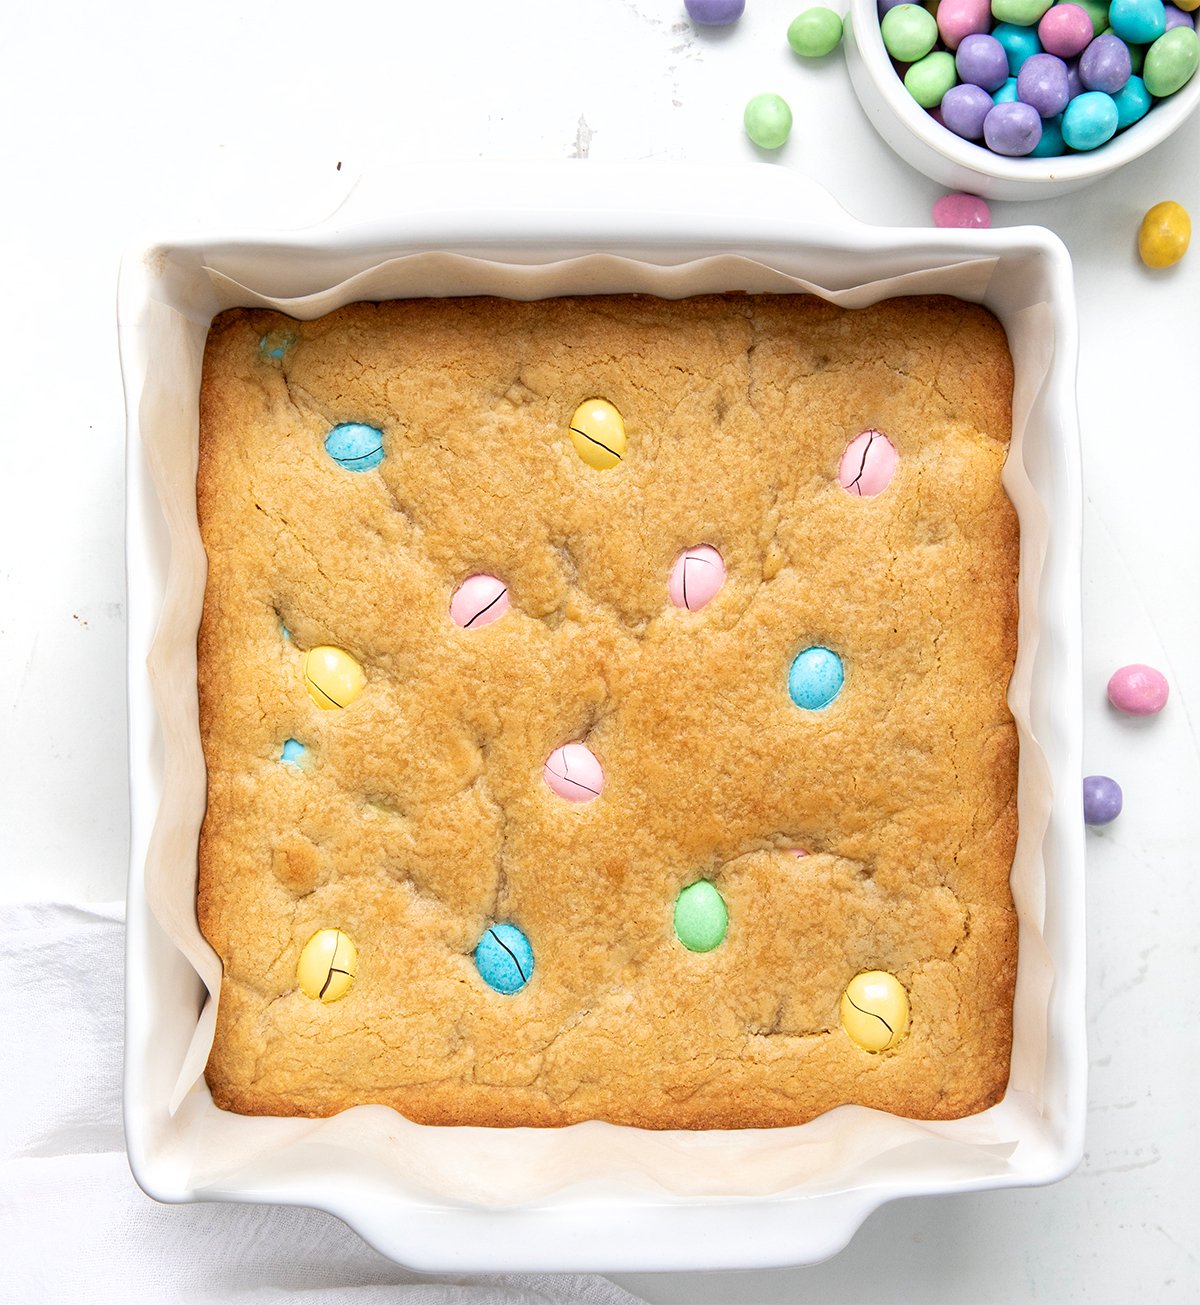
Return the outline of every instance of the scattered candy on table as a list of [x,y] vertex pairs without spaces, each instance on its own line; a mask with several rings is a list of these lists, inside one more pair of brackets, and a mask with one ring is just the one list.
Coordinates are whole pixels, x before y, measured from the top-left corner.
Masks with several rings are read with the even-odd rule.
[[1138,235],[1138,248],[1141,259],[1149,268],[1160,269],[1172,266],[1183,258],[1190,244],[1191,224],[1187,211],[1175,201],[1163,201],[1149,209],[1142,219]]
[[956,192],[941,197],[934,203],[932,211],[934,223],[938,228],[949,228],[986,229],[990,227],[991,219],[990,210],[984,199],[964,193]]
[[728,911],[720,892],[708,880],[700,880],[683,889],[676,900],[673,923],[676,935],[682,945],[690,951],[701,953],[711,951],[723,941],[728,928]]
[[910,1011],[908,995],[904,987],[895,976],[884,971],[866,971],[855,976],[843,992],[840,1015],[844,1029],[853,1042],[862,1050],[874,1053],[882,1052],[902,1039],[909,1029]]
[[1044,157],[1094,150],[1147,115],[1155,100],[1174,94],[1190,80],[1200,64],[1200,44],[1190,12],[1200,1],[1176,5],[1154,0],[1067,0],[1056,4],[1041,0],[941,0],[932,13],[925,6],[878,0],[882,40],[912,98],[953,133],[1007,157]]
[[890,484],[898,465],[899,454],[891,440],[882,432],[871,429],[863,432],[848,444],[839,463],[838,479],[841,486],[849,492],[861,497],[876,497]]
[[783,98],[773,93],[763,93],[753,97],[747,104],[743,116],[744,128],[751,141],[763,149],[778,149],[786,142],[789,136],[793,120],[790,108]]
[[830,53],[840,44],[843,34],[843,25],[841,17],[831,9],[818,6],[807,10],[798,15],[789,26],[787,32],[788,44],[794,53],[804,58],[820,58]]
[[450,616],[455,624],[465,629],[479,629],[497,620],[509,610],[510,604],[507,587],[504,582],[489,574],[477,574],[466,578],[454,593],[450,605]]
[[576,408],[569,425],[570,438],[581,459],[589,466],[599,470],[611,469],[622,460],[628,444],[623,419],[617,408],[608,401],[598,397],[584,401]]
[[328,646],[320,646],[310,649],[305,658],[303,676],[305,685],[314,703],[325,711],[346,707],[357,698],[365,686],[366,678],[361,666],[355,658],[340,648]]
[[311,999],[327,1003],[333,1002],[345,996],[353,984],[357,969],[357,948],[349,936],[339,929],[325,928],[314,933],[302,948],[296,970],[297,982],[302,992]]
[[1144,716],[1156,714],[1163,709],[1169,697],[1169,685],[1162,673],[1148,665],[1140,664],[1129,664],[1115,671],[1108,682],[1107,693],[1109,700],[1115,708],[1129,715]]
[[798,707],[812,711],[820,710],[831,704],[841,692],[844,682],[844,669],[840,657],[828,648],[813,645],[795,656],[789,671],[788,689],[792,702]]
[[578,743],[568,743],[557,748],[544,763],[543,776],[548,787],[559,796],[571,802],[582,803],[592,801],[602,793],[604,785],[604,774],[602,766],[595,756],[585,745]]
[[743,14],[745,7],[745,0],[685,0],[685,9],[691,19],[699,25],[724,26],[736,22]]
[[1121,813],[1123,802],[1122,790],[1115,780],[1107,776],[1094,775],[1083,778],[1083,797],[1084,819],[1087,824],[1096,826],[1105,825],[1113,821]]
[[379,429],[363,423],[344,423],[334,426],[326,438],[324,448],[329,455],[340,467],[357,472],[366,472],[376,467],[384,460],[383,435]]
[[720,553],[709,545],[698,545],[684,551],[675,562],[668,584],[668,594],[673,605],[694,612],[706,605],[722,589],[726,576],[726,568]]
[[495,991],[505,995],[512,995],[524,988],[533,975],[534,963],[532,948],[525,934],[516,926],[510,923],[495,923],[486,930],[476,948],[474,958],[477,969],[484,982]]

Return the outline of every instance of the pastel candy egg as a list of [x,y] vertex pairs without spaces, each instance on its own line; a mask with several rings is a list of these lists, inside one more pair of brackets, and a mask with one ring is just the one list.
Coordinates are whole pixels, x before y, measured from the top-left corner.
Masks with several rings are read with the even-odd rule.
[[789,670],[788,683],[789,696],[795,705],[806,710],[820,710],[831,704],[841,692],[844,682],[844,668],[840,656],[823,646],[812,646],[799,653],[794,659]]
[[1039,142],[1042,133],[1041,118],[1037,110],[1031,106],[1016,100],[1009,102],[998,102],[989,113],[984,124],[984,137],[988,147],[998,154],[1014,157],[1029,155]]
[[1099,35],[1108,25],[1109,0],[1074,0],[1088,15],[1092,23],[1093,35]]
[[[1134,44],[1128,46],[1132,73],[1141,76],[1144,69],[1145,55],[1148,47]],[[1111,28],[1107,28],[1101,35],[1116,36]]]
[[1155,669],[1145,664],[1131,664],[1117,669],[1110,678],[1107,687],[1108,698],[1114,707],[1128,715],[1145,716],[1156,714],[1165,706],[1169,696],[1169,686],[1165,677]]
[[728,928],[728,911],[723,898],[713,884],[705,880],[700,880],[683,889],[676,900],[673,921],[676,937],[688,951],[702,953],[711,951],[723,941]]
[[937,9],[936,20],[939,32],[944,43],[949,50],[956,51],[964,38],[973,34],[986,33],[991,25],[990,0],[943,0]]
[[787,29],[787,40],[792,51],[801,57],[818,58],[831,53],[840,43],[843,33],[843,25],[841,17],[831,9],[818,6],[807,10],[797,16]]
[[263,356],[275,360],[281,359],[289,348],[295,343],[296,337],[293,332],[285,328],[281,328],[269,332],[260,338],[258,347]]
[[612,403],[599,397],[584,401],[577,407],[571,419],[569,429],[571,441],[580,458],[589,466],[599,470],[611,469],[623,459],[627,444],[625,427],[622,415]]
[[1118,114],[1118,132],[1144,117],[1152,105],[1153,101],[1141,77],[1132,74],[1125,86],[1113,96]]
[[685,0],[685,9],[689,16],[696,24],[703,25],[722,26],[734,23],[743,15],[746,0]]
[[879,1053],[893,1046],[903,1038],[909,1029],[910,1011],[908,995],[904,987],[894,975],[883,971],[866,971],[854,976],[844,991],[841,1003],[841,1021],[846,1032],[853,1042],[864,1051]]
[[1152,44],[1146,53],[1143,75],[1146,88],[1152,96],[1160,98],[1173,94],[1189,81],[1195,73],[1200,62],[1200,43],[1194,30],[1184,27],[1177,27],[1167,32]]
[[283,744],[279,760],[283,764],[289,765],[298,769],[309,751],[304,744],[293,738],[289,738]]
[[296,973],[298,986],[305,995],[314,1000],[329,1003],[344,997],[349,991],[356,977],[358,953],[355,944],[341,929],[325,928],[314,933],[304,945],[299,956]]
[[809,855],[806,849],[800,847],[797,847],[789,849],[789,854],[796,859],[801,859]]
[[1010,75],[1015,77],[1026,60],[1041,51],[1041,46],[1035,29],[1010,23],[999,23],[993,29],[991,34],[993,38],[1000,42],[1007,55]]
[[450,605],[450,616],[455,624],[465,629],[479,629],[497,620],[509,610],[510,603],[507,587],[504,582],[489,574],[477,574],[466,578],[454,593]]
[[979,85],[964,83],[952,87],[945,94],[940,106],[941,120],[948,129],[964,139],[977,140],[983,136],[983,124],[987,114],[993,106],[992,96]]
[[383,433],[376,427],[361,423],[343,423],[333,427],[326,438],[324,447],[329,456],[342,467],[350,471],[365,472],[377,467],[384,460]]
[[1116,819],[1123,807],[1123,795],[1120,786],[1112,778],[1102,775],[1094,775],[1083,778],[1083,806],[1085,823],[1094,826],[1105,825]]
[[1080,57],[1079,66],[1079,76],[1082,84],[1088,91],[1100,91],[1110,95],[1114,94],[1126,84],[1132,72],[1132,62],[1129,48],[1118,36],[1104,32],[1091,42]]
[[1043,120],[1042,127],[1042,134],[1037,146],[1030,152],[1030,157],[1055,157],[1065,153],[1065,143],[1061,133],[1061,114],[1054,117]]
[[1114,135],[1117,127],[1117,108],[1110,95],[1097,91],[1088,91],[1070,101],[1062,116],[1062,131],[1064,142],[1074,150],[1083,151],[1099,147]]
[[495,991],[504,995],[513,995],[526,986],[534,973],[534,959],[532,949],[526,935],[516,926],[510,923],[495,923],[485,931],[474,952],[474,959],[478,972],[485,983]]
[[1166,3],[1164,7],[1165,13],[1165,30],[1170,31],[1177,27],[1188,27],[1195,31],[1195,21],[1191,14],[1171,3]]
[[838,476],[840,485],[849,492],[861,497],[873,497],[883,492],[891,481],[898,465],[898,452],[888,437],[880,431],[872,429],[863,432],[848,444],[841,458]]
[[1112,0],[1109,9],[1108,22],[1117,36],[1126,41],[1139,44],[1149,44],[1164,33],[1166,20],[1163,0]]
[[903,79],[906,88],[919,105],[925,108],[931,108],[939,105],[947,91],[956,83],[957,75],[953,55],[945,51],[934,51],[910,66]]
[[744,109],[743,120],[744,130],[751,141],[760,148],[772,150],[782,147],[787,141],[793,122],[791,109],[782,97],[773,93],[761,93],[751,98]]
[[1022,101],[1033,106],[1043,118],[1052,117],[1063,111],[1069,99],[1068,74],[1066,62],[1056,56],[1044,52],[1028,59],[1021,68],[1017,81],[1018,97]]
[[1148,267],[1159,269],[1174,265],[1184,256],[1190,243],[1191,225],[1189,216],[1182,206],[1172,201],[1165,201],[1154,206],[1146,213],[1139,228],[1138,243],[1140,257]]
[[605,780],[603,769],[595,755],[582,743],[568,743],[557,748],[545,761],[543,769],[543,778],[550,789],[559,796],[571,802],[584,803],[592,801],[602,793]]
[[1052,6],[1043,16],[1038,25],[1037,31],[1043,50],[1065,60],[1082,52],[1095,35],[1090,14],[1083,6],[1073,3],[1060,3]]
[[1053,0],[991,0],[991,10],[994,18],[999,22],[1005,22],[1024,27],[1035,27],[1041,18],[1050,7]]
[[942,228],[985,229],[990,228],[990,210],[985,201],[979,197],[963,193],[953,193],[941,197],[933,206],[933,218],[935,226]]
[[1016,76],[1010,76],[1005,82],[992,96],[995,105],[1017,102],[1018,97],[1017,86],[1017,80]]
[[305,685],[314,703],[322,709],[329,710],[346,707],[357,698],[365,686],[366,680],[362,667],[355,658],[340,648],[329,646],[318,646],[309,650],[305,657],[303,676]]
[[677,607],[695,611],[706,605],[722,589],[726,576],[726,568],[719,551],[707,545],[698,545],[682,552],[674,564],[668,584],[668,592],[671,602]]
[[913,4],[901,4],[888,11],[881,22],[881,31],[886,50],[894,59],[907,63],[914,63],[932,51],[938,36],[937,21],[923,7]]
[[971,83],[989,92],[997,90],[1009,75],[1007,52],[998,40],[987,34],[972,34],[965,37],[959,45],[955,58],[957,73],[964,83]]

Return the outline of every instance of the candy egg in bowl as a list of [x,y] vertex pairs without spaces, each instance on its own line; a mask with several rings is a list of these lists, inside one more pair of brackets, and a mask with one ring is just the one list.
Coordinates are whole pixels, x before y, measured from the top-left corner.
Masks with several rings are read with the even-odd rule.
[[[996,103],[1022,103],[1030,93],[1017,85],[1024,62],[1037,54],[1053,73],[1059,61],[1039,40],[1046,13],[1077,7],[1066,3],[1046,5],[1044,0],[963,0],[940,0],[940,19],[923,6],[910,6],[888,25],[903,32],[902,41],[888,40],[907,57],[896,61],[886,45],[881,19],[900,7],[890,0],[849,0],[845,56],[855,93],[876,130],[901,158],[940,184],[989,198],[1025,200],[1050,198],[1088,185],[1155,147],[1185,121],[1200,101],[1200,74],[1195,74],[1195,53],[1200,47],[1193,25],[1200,14],[1157,0],[1117,0],[1113,6],[1094,0],[1078,6],[1092,13],[1092,39],[1073,55],[1051,35],[1046,45],[1061,50],[1071,83],[1066,115],[1042,114],[1055,106],[1039,100],[1040,113],[1016,107],[996,116],[1021,120],[1006,124],[1048,136],[1038,153],[1003,154],[944,125],[937,115],[948,82],[970,83],[958,70],[958,51],[969,36],[975,46],[1000,39],[1011,74],[990,94]],[[1102,119],[1115,101],[1122,123],[1137,111],[1135,96],[1150,104],[1128,126],[1120,126],[1092,148],[1070,148],[1070,137],[1081,147],[1108,129]],[[1068,113],[1073,120],[1091,118],[1078,134],[1068,130],[1062,153],[1044,153]],[[1118,7],[1117,28],[1150,39],[1122,41],[1108,29],[1110,10]],[[1095,70],[1099,54],[1115,54],[1117,67]],[[1080,82],[1084,58],[1102,35],[1104,39],[1092,52]],[[966,12],[957,24],[946,20],[960,9]],[[1010,141],[1001,147],[1023,149],[1029,144]],[[982,127],[960,125],[960,129],[973,133]],[[1132,57],[1126,70],[1122,50]],[[927,54],[918,53],[928,40]]]

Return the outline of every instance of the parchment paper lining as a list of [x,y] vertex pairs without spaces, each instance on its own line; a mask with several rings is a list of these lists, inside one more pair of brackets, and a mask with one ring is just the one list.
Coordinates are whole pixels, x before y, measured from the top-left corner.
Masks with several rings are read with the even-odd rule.
[[640,1194],[646,1198],[740,1198],[788,1192],[806,1196],[900,1182],[908,1190],[1002,1179],[1021,1150],[1052,1145],[1040,1109],[1047,1045],[1047,1004],[1054,971],[1041,933],[1045,898],[1042,847],[1051,801],[1049,767],[1030,725],[1031,686],[1038,641],[1039,585],[1047,542],[1047,512],[1024,467],[1024,450],[1054,352],[1053,315],[1044,302],[1003,315],[1016,370],[1012,443],[1003,479],[1021,524],[1019,653],[1008,696],[1020,737],[1019,836],[1012,881],[1021,927],[1011,1082],[1005,1101],[983,1114],[945,1124],[907,1120],[855,1106],[842,1107],[798,1129],[649,1132],[595,1122],[544,1131],[420,1127],[381,1105],[358,1107],[326,1120],[244,1118],[215,1109],[202,1077],[214,1030],[221,964],[198,930],[195,911],[197,839],[205,805],[205,773],[198,732],[195,647],[206,569],[195,512],[198,374],[209,319],[223,307],[261,305],[309,319],[356,300],[483,293],[525,300],[574,293],[646,292],[670,298],[731,290],[811,293],[852,309],[900,295],[943,293],[983,303],[1000,259],[982,258],[831,291],[748,258],[729,255],[664,266],[604,254],[533,266],[427,252],[383,261],[324,291],[292,299],[267,296],[208,267],[209,302],[152,302],[148,322],[155,349],[139,411],[146,454],[170,533],[171,553],[162,618],[148,663],[164,744],[163,797],[145,865],[146,894],[154,916],[198,973],[208,993],[175,1081],[168,1146],[200,1196],[286,1188],[289,1183],[356,1184],[409,1199],[494,1206]]

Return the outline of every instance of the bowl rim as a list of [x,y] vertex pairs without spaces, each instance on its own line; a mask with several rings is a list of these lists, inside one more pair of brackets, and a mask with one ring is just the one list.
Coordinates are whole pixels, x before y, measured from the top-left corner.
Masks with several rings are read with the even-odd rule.
[[1050,185],[1064,181],[1079,182],[1100,177],[1143,155],[1171,135],[1200,104],[1200,71],[1172,96],[1156,100],[1148,114],[1094,151],[1037,158],[1002,156],[957,135],[931,117],[905,89],[882,40],[876,0],[849,0],[847,17],[852,37],[866,71],[898,122],[921,143],[955,165],[998,180]]

